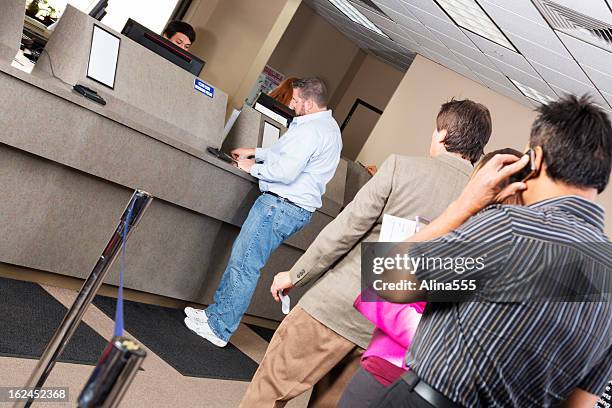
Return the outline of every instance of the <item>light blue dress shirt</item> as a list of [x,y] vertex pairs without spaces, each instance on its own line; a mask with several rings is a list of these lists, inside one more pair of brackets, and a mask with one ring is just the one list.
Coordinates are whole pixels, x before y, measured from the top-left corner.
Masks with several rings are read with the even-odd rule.
[[312,212],[321,207],[322,203],[321,197],[324,193],[326,185],[334,175],[339,162],[342,145],[341,133],[338,124],[332,116],[331,109],[321,112],[295,117],[286,133],[273,145],[269,148],[257,148],[255,155],[256,162],[251,169],[251,175],[259,179],[259,187],[262,192],[270,191],[291,201],[301,207]]

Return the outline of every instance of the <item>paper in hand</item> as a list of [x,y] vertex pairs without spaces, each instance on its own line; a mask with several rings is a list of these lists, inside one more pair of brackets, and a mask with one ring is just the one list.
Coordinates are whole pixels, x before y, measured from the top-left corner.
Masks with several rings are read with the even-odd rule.
[[401,218],[387,214],[384,214],[379,238],[379,242],[400,242],[404,241],[414,234],[418,225],[415,220]]

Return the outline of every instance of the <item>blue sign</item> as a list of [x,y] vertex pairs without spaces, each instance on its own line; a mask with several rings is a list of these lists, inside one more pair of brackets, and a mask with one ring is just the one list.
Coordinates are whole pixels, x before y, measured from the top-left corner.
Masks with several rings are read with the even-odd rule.
[[197,78],[195,78],[194,83],[194,89],[212,98],[214,97],[214,88],[203,81]]

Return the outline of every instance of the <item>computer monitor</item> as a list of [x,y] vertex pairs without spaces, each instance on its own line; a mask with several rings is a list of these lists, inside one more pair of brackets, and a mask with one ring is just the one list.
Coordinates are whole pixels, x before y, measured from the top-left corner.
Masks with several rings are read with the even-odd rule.
[[271,147],[274,143],[278,141],[281,135],[281,129],[277,125],[266,120],[264,120],[263,124],[263,128],[261,142],[261,148],[267,148]]
[[121,33],[178,66],[197,76],[199,75],[204,66],[205,62],[199,58],[178,47],[167,39],[157,34],[129,18]]
[[263,92],[258,96],[253,105],[254,109],[267,116],[286,127],[288,127],[295,115],[294,111]]
[[87,70],[87,77],[114,90],[114,88],[120,44],[120,38],[108,31],[97,25],[93,25],[93,30]]

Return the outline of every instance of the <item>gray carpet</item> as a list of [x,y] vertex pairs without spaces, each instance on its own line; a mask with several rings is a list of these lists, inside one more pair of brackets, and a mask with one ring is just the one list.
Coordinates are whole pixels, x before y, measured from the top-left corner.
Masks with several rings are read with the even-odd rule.
[[[186,376],[233,380],[250,381],[258,366],[257,363],[230,343],[224,348],[216,347],[192,332],[184,324],[185,316],[182,309],[175,309],[129,301],[124,302],[124,312],[125,330],[127,331],[180,373]],[[94,300],[94,304],[107,315],[114,319],[116,299],[102,296],[97,296]]]
[[[0,278],[0,355],[12,357],[39,359],[68,310],[62,304],[40,286],[34,283],[4,278]],[[58,361],[66,362],[95,365],[108,342],[85,323],[81,323]]]

